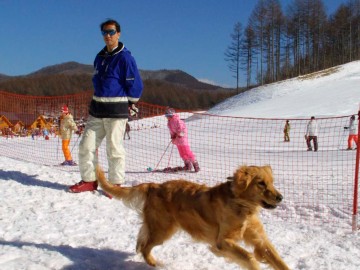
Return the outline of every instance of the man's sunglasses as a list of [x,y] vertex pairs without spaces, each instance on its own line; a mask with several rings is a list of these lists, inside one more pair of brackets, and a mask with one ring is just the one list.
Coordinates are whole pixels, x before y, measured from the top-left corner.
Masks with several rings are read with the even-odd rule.
[[102,30],[101,32],[103,36],[105,36],[109,34],[111,36],[115,35],[117,32],[115,29],[112,29],[108,30]]

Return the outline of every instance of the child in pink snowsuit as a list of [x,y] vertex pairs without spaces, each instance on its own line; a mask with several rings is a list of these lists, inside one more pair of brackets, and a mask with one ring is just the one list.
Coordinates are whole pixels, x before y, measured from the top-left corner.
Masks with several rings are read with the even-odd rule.
[[193,166],[196,173],[200,170],[198,162],[196,160],[195,156],[191,150],[188,141],[187,132],[187,128],[183,120],[180,119],[179,115],[175,113],[175,110],[171,108],[166,108],[165,115],[168,120],[168,124],[167,125],[169,129],[171,137],[172,143],[176,145],[178,149],[180,157],[182,158],[185,164],[184,170],[191,170]]

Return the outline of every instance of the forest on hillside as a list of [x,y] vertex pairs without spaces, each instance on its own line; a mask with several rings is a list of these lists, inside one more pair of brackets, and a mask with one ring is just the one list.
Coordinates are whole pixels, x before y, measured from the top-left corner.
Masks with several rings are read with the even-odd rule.
[[279,0],[259,0],[254,8],[246,26],[236,22],[231,36],[231,42],[225,53],[225,58],[232,73],[238,81],[241,69],[246,75],[246,84],[248,88],[255,82],[261,85],[314,72],[360,59],[360,0],[349,0],[344,4],[340,4],[333,14],[328,15],[326,11],[326,1],[320,0],[291,0],[286,7],[282,7]]
[[[144,81],[144,90],[140,101],[163,106],[169,106],[186,110],[205,110],[211,108],[216,104],[235,94],[235,90],[228,89],[208,90],[200,90],[159,80],[148,79]],[[85,74],[53,74],[53,75],[14,77],[6,80],[0,81],[0,90],[18,94],[36,96],[58,96],[69,95],[93,89],[91,75]]]

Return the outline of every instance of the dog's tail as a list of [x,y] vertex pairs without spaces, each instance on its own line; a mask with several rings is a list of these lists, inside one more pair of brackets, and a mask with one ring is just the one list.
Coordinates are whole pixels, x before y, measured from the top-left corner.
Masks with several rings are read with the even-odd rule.
[[149,184],[142,184],[132,187],[125,187],[117,186],[112,184],[107,180],[104,172],[100,166],[98,165],[96,169],[97,180],[103,190],[109,194],[110,194],[115,198],[123,201],[123,203],[129,207],[138,211],[142,211],[143,205],[149,188]]

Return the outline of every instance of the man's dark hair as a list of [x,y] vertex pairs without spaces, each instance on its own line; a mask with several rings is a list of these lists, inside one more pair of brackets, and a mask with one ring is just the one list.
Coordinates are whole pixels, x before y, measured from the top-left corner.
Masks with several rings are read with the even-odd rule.
[[117,32],[121,32],[121,28],[119,23],[115,20],[111,19],[108,19],[108,20],[100,24],[100,30],[102,31],[104,26],[107,25],[115,25]]

